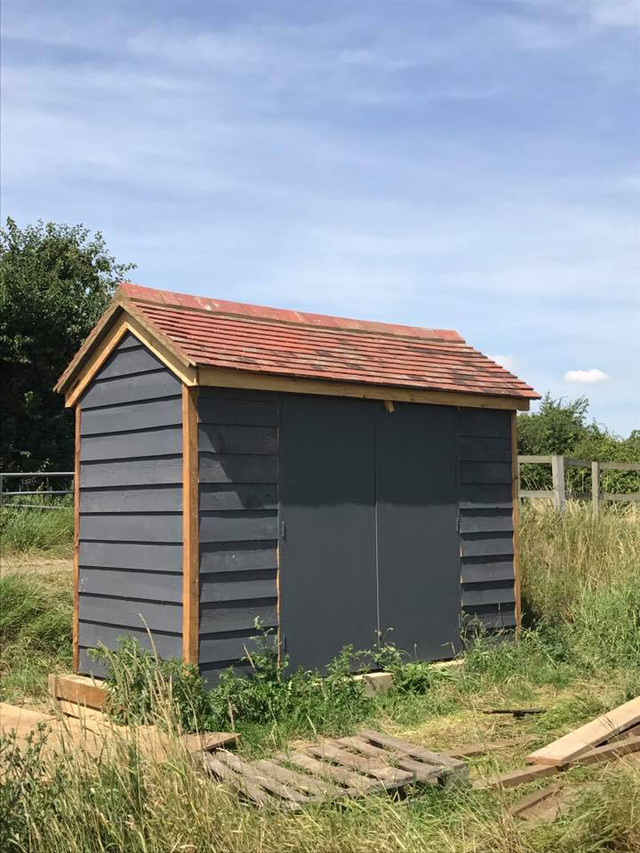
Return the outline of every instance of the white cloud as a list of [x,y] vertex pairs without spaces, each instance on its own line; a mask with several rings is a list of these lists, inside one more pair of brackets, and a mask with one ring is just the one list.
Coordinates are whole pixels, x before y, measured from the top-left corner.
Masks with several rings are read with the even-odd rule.
[[580,370],[569,370],[564,375],[564,379],[568,382],[593,384],[603,382],[609,379],[609,375],[599,369],[591,368],[592,369]]
[[516,360],[514,355],[508,354],[499,354],[495,355],[490,355],[488,356],[490,359],[504,367],[507,370],[511,372],[515,372],[516,366]]

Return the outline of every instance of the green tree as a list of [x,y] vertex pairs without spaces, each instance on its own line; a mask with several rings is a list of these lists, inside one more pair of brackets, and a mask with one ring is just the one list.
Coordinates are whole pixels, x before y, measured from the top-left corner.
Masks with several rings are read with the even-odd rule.
[[[544,397],[537,413],[526,414],[518,416],[518,453],[522,455],[543,455],[558,454],[588,461],[640,462],[640,431],[634,430],[628,439],[624,440],[600,426],[594,421],[587,423],[589,401],[584,396],[571,401],[554,399],[547,393]],[[610,492],[631,492],[640,490],[640,478],[636,472],[609,472],[602,472],[602,490]],[[522,465],[521,472],[523,489],[548,489],[551,485],[551,473],[549,465]],[[591,473],[590,468],[570,468],[567,472],[567,486],[575,492],[589,492]]]
[[563,399],[554,400],[548,392],[543,398],[538,412],[518,416],[518,453],[536,455],[549,454],[568,454],[581,439],[600,432],[595,424],[587,425],[586,420],[589,402],[585,396],[566,403]]
[[70,469],[73,463],[73,414],[65,409],[63,399],[52,391],[52,387],[107,306],[117,284],[134,265],[118,263],[108,252],[102,235],[97,231],[93,236],[85,226],[38,222],[22,229],[9,217],[4,228],[0,228],[0,358],[2,405],[2,429],[0,443],[0,470],[11,471]]

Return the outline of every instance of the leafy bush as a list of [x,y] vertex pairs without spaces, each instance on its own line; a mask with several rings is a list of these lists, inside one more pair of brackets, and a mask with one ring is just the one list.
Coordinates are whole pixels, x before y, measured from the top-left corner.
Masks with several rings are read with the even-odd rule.
[[350,677],[354,651],[348,647],[328,664],[326,675],[301,669],[287,675],[288,661],[285,655],[280,662],[268,632],[256,637],[258,648],[244,659],[251,667],[248,676],[231,668],[223,672],[217,685],[209,690],[196,668],[176,660],[161,660],[151,652],[141,649],[135,638],[121,637],[116,653],[103,647],[91,652],[107,666],[108,699],[106,709],[117,721],[144,724],[155,722],[176,722],[185,731],[234,729],[238,726],[261,726],[279,730],[283,738],[292,734],[338,733],[347,731],[371,712],[373,702],[365,695],[364,686]]

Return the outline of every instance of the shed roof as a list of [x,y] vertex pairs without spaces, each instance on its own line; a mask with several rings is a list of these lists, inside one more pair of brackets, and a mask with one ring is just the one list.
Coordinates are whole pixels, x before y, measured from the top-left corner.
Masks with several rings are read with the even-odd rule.
[[231,302],[153,289],[123,282],[110,309],[94,330],[58,382],[57,391],[66,389],[108,323],[116,317],[119,309],[136,317],[186,364],[194,368],[219,368],[284,377],[402,388],[510,397],[528,400],[540,397],[531,387],[501,366],[470,346],[454,331],[357,320]]

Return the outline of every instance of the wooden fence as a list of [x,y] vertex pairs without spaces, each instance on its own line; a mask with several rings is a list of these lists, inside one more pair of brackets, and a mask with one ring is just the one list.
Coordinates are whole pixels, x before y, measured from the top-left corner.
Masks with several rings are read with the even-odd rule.
[[[640,491],[626,494],[600,492],[601,471],[614,470],[640,472],[640,463],[605,462],[591,461],[569,458],[559,455],[520,455],[518,459],[518,494],[520,498],[541,498],[552,499],[556,508],[562,512],[566,507],[566,489],[565,470],[570,467],[591,469],[591,498],[594,514],[598,513],[601,502],[605,501],[640,502]],[[552,480],[552,490],[528,490],[520,488],[521,475],[520,470],[522,464],[546,464],[551,466]]]

